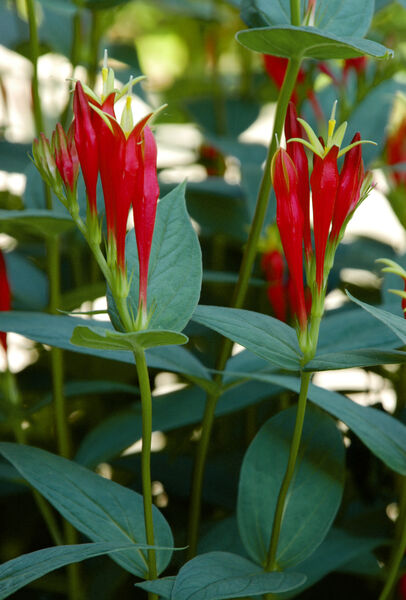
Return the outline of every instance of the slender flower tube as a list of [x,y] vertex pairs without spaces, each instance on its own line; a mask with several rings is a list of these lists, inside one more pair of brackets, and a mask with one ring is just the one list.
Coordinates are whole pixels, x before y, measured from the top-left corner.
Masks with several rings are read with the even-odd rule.
[[[362,152],[361,145],[357,144],[345,156],[344,163],[339,178],[339,184],[335,203],[330,240],[336,241],[347,218],[355,209],[360,198],[361,187],[363,182],[365,173],[362,158]],[[356,133],[350,143],[359,142],[361,138],[360,134]]]
[[133,209],[135,230],[140,268],[139,291],[139,305],[144,321],[147,316],[147,292],[149,261],[156,214],[156,210],[159,193],[156,164],[157,156],[157,149],[154,137],[149,127],[147,125],[143,132],[143,142],[137,146],[140,156],[140,161],[143,166],[140,171],[138,194],[133,199]]
[[277,200],[277,212],[276,219],[282,244],[289,270],[297,295],[297,311],[300,328],[305,330],[307,321],[304,293],[302,248],[303,242],[304,220],[299,197],[299,188],[298,174],[294,164],[288,153],[281,147],[276,153],[272,162],[271,170],[274,188]]
[[[3,254],[0,249],[0,311],[9,311],[11,307],[11,294],[9,281],[8,279],[5,261]],[[4,332],[0,332],[0,344],[3,348],[6,353],[7,351],[7,334]]]
[[318,290],[321,293],[324,283],[324,264],[326,248],[333,215],[339,181],[339,177],[337,165],[337,158],[339,150],[338,146],[333,146],[323,158],[315,154],[313,171],[310,179],[312,192],[313,215],[316,263],[316,279]]
[[97,192],[98,166],[98,147],[96,135],[92,121],[92,112],[87,98],[80,82],[76,82],[73,105],[75,129],[74,138],[83,176],[85,182],[90,213],[95,216],[97,212]]
[[303,146],[301,143],[293,141],[289,142],[290,138],[301,138],[304,134],[303,128],[297,119],[296,107],[290,101],[287,113],[285,124],[285,134],[287,142],[287,151],[293,162],[297,171],[300,184],[298,189],[300,202],[304,219],[304,244],[306,260],[309,261],[312,254],[312,247],[310,225],[310,196],[309,179],[308,160]]

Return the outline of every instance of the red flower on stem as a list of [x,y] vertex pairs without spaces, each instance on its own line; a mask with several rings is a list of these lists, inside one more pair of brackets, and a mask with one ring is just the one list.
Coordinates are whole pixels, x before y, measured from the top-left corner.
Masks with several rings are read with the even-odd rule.
[[[135,231],[139,261],[139,309],[142,313],[142,322],[146,323],[147,313],[147,289],[149,261],[159,192],[156,167],[157,151],[154,137],[147,125],[152,113],[146,116],[134,126],[132,121],[131,100],[129,96],[123,114],[121,125],[116,121],[114,109],[115,92],[110,93],[102,104],[85,94],[78,82],[75,92],[76,97],[75,130],[80,138],[82,132],[89,131],[92,141],[90,148],[91,155],[90,166],[86,163],[89,155],[78,151],[82,171],[87,173],[85,180],[89,198],[95,198],[95,185],[99,171],[103,190],[107,227],[108,245],[110,260],[116,260],[120,273],[125,276],[125,244],[127,220],[131,204],[133,209]],[[86,145],[81,138],[82,150]]]
[[299,195],[299,183],[297,170],[290,156],[284,149],[280,148],[274,156],[272,164],[272,176],[277,202],[277,211],[276,220],[289,271],[296,291],[297,303],[297,315],[301,329],[305,329],[307,320],[304,295],[302,250],[303,242],[304,220]]
[[[11,294],[10,287],[7,274],[6,266],[3,254],[0,249],[0,311],[9,311],[11,308]],[[0,332],[0,343],[3,348],[6,353],[7,351],[7,334],[4,332]]]
[[[336,200],[334,210],[330,239],[334,241],[338,238],[345,221],[350,213],[351,214],[356,207],[360,197],[360,192],[365,174],[362,158],[362,152],[361,145],[357,145],[347,152],[345,156],[344,163],[340,174]],[[361,141],[360,134],[356,132],[350,144]]]
[[97,194],[96,196],[98,173],[98,147],[96,135],[92,121],[92,112],[87,98],[79,81],[76,83],[73,104],[73,109],[75,118],[74,123],[74,127],[75,131],[74,136],[76,148],[82,171],[83,177],[85,182],[90,213],[94,215],[97,213]]
[[285,124],[285,134],[287,142],[287,151],[293,162],[296,168],[300,182],[299,189],[299,198],[304,219],[304,246],[307,261],[312,253],[312,249],[310,225],[310,196],[309,179],[308,160],[303,145],[299,142],[288,142],[292,138],[299,138],[303,137],[303,129],[297,118],[296,108],[292,102],[290,102],[288,108]]
[[322,290],[324,279],[324,264],[326,248],[333,215],[339,181],[339,177],[337,165],[337,159],[339,148],[334,145],[328,152],[326,156],[322,158],[316,154],[314,156],[314,165],[310,180],[312,192],[313,217],[316,263],[316,280],[319,291]]

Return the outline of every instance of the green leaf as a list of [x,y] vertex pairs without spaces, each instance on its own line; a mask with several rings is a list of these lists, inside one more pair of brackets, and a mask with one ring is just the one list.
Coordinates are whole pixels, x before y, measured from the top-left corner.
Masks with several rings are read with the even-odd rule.
[[299,573],[267,573],[250,561],[237,555],[226,552],[213,552],[200,555],[185,564],[180,570],[175,580],[171,597],[180,600],[222,600],[234,598],[245,598],[249,596],[259,596],[266,593],[277,593],[293,589],[304,583],[305,577]]
[[42,271],[21,252],[13,251],[4,254],[8,276],[12,293],[12,299],[13,307],[18,308],[28,308],[32,310],[41,310],[46,308],[48,304],[48,279],[44,272]]
[[[322,30],[339,35],[362,37],[367,33],[373,16],[374,0],[360,0],[356,3],[351,0],[318,0],[316,4],[315,19],[315,26]],[[246,0],[242,5],[242,18],[249,26],[254,27],[264,25],[282,25],[291,23],[289,0],[280,0],[276,2],[269,2],[269,0]],[[302,17],[308,4],[301,0],[301,11]]]
[[[406,475],[406,449],[405,445],[406,433],[406,426],[389,414],[370,407],[361,406],[342,395],[310,384],[308,395],[309,399],[315,404],[347,425],[373,453],[389,467],[402,475]],[[300,382],[298,378],[294,377],[270,374],[251,374],[247,375],[260,381],[267,381],[298,393],[300,388]]]
[[[127,363],[134,364],[134,355],[128,351],[116,350],[112,351],[89,348],[73,345],[70,341],[75,327],[85,324],[96,327],[100,327],[100,321],[92,320],[85,320],[75,317],[49,315],[35,312],[9,311],[11,312],[0,312],[0,331],[11,331],[41,343],[71,351]],[[197,379],[202,379],[210,382],[211,378],[207,370],[200,361],[184,348],[178,347],[167,347],[163,348],[156,347],[146,351],[147,362],[150,367],[184,374]],[[111,332],[116,331],[111,327]]]
[[158,594],[159,598],[163,598],[166,600],[171,600],[172,596],[172,592],[176,578],[174,576],[171,576],[151,581],[147,581],[140,583],[134,585],[141,588],[146,591]]
[[[185,184],[180,184],[158,203],[157,214],[150,257],[148,283],[148,308],[153,310],[149,326],[152,330],[161,329],[175,331],[181,331],[187,324],[199,300],[202,277],[201,251],[197,236],[186,210],[185,199]],[[138,308],[138,288],[139,282],[138,257],[134,231],[127,233],[126,254],[128,270],[132,275],[132,284],[128,300],[135,316]],[[117,317],[113,311],[114,318],[117,322]],[[113,306],[109,297],[109,306]]]
[[347,291],[347,296],[354,302],[377,319],[383,323],[392,330],[395,335],[406,345],[406,320],[403,318],[384,310],[360,301],[354,297]]
[[302,355],[297,340],[296,333],[291,327],[272,317],[251,311],[223,307],[199,305],[194,312],[193,320],[212,329],[245,347],[258,356],[280,367],[292,370],[300,369]]
[[310,587],[329,573],[337,570],[347,563],[354,560],[358,557],[382,544],[384,540],[372,537],[360,537],[343,530],[332,528],[323,542],[310,557],[295,567],[305,574],[307,578],[305,583],[292,593],[281,594],[280,600],[294,597]]
[[[0,452],[34,488],[38,490],[74,527],[95,542],[113,542],[117,544],[128,545],[135,544],[133,549],[110,555],[112,559],[132,574],[145,578],[149,575],[145,554],[136,545],[146,543],[143,513],[143,499],[141,495],[100,476],[73,462],[37,448],[4,442],[0,444]],[[156,550],[158,573],[162,572],[168,564],[172,554],[173,540],[170,527],[158,509],[153,505],[153,515],[155,539],[156,545],[167,549]]]
[[[131,411],[127,410],[111,416],[91,431],[87,435],[82,441],[75,459],[88,466],[93,467],[103,461],[110,460],[132,444],[141,438],[142,426],[141,409],[139,405]],[[206,400],[206,395],[203,390],[195,387],[191,387],[162,395],[153,398],[153,430],[166,432],[183,426],[201,422],[204,412]],[[250,382],[237,388],[233,388],[225,392],[218,401],[215,414],[219,416],[231,413],[251,405],[278,392],[280,388],[273,387],[267,383]]]
[[30,233],[39,234],[46,237],[52,235],[64,233],[74,227],[74,223],[71,218],[57,212],[39,209],[27,209],[25,210],[0,210],[0,220],[2,231],[9,233],[14,233],[17,227]]
[[382,45],[372,41],[359,38],[343,37],[312,27],[295,27],[291,25],[279,26],[263,27],[240,31],[236,35],[237,40],[244,46],[257,52],[289,58],[312,58],[316,59],[351,58],[366,55],[377,58],[390,58],[394,53]]
[[309,371],[319,371],[340,369],[354,367],[365,367],[383,364],[394,364],[406,362],[406,353],[399,351],[388,351],[379,349],[370,348],[366,349],[352,350],[344,352],[321,354],[317,354],[315,358],[306,364],[304,370]]
[[186,336],[178,332],[159,330],[155,331],[151,330],[128,333],[123,333],[97,327],[90,328],[83,326],[79,326],[74,329],[72,336],[71,342],[76,345],[99,349],[136,351],[138,349],[145,349],[157,346],[162,346],[184,344],[189,340]]
[[[343,490],[345,467],[345,452],[341,436],[334,421],[322,412],[310,406],[306,412],[299,454],[283,516],[276,560],[279,569],[295,566],[313,553],[327,535],[339,507]],[[285,474],[296,417],[296,407],[291,407],[267,421],[249,447],[244,458],[240,478],[237,512],[240,534],[245,547],[252,558],[262,565],[266,563],[278,494]]]
[[343,310],[338,310],[331,313],[327,313],[321,324],[318,348],[318,353],[346,352],[352,350],[362,350],[367,348],[382,349],[389,350],[397,346],[397,338],[395,334],[388,329],[385,325],[380,323],[365,311],[351,306]]
[[[66,565],[82,561],[93,557],[125,550],[133,550],[134,544],[130,546],[116,543],[100,543],[89,543],[48,548],[29,553],[8,561],[0,566],[0,600],[8,597],[26,585],[48,573]],[[138,545],[139,549],[145,548],[145,545]]]

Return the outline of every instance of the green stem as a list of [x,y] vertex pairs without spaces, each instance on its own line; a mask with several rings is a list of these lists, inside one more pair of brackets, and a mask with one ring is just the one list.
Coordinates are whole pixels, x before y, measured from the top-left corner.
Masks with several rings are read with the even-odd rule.
[[[142,439],[141,468],[144,511],[144,519],[147,545],[154,546],[154,535],[152,505],[152,493],[150,464],[151,454],[152,422],[152,400],[148,369],[144,349],[139,349],[134,352],[141,396],[142,410]],[[153,549],[147,550],[148,564],[148,576],[151,580],[157,578],[156,555]],[[149,600],[157,600],[158,596],[154,594],[149,594]]]
[[[236,308],[240,308],[243,304],[257,251],[258,242],[262,229],[271,190],[271,174],[270,169],[273,156],[277,148],[277,139],[281,138],[284,123],[288,104],[291,97],[300,67],[301,59],[297,58],[290,60],[279,96],[277,105],[273,130],[269,145],[267,157],[258,194],[256,208],[240,268],[239,276],[233,296],[231,305]],[[217,393],[208,395],[202,425],[202,433],[197,450],[192,481],[188,537],[188,557],[192,558],[196,554],[201,508],[201,494],[206,460],[217,401],[221,394],[220,389]],[[223,338],[218,359],[216,363],[216,369],[222,372],[231,353],[232,343],[229,339]],[[220,374],[214,379],[220,388],[223,379]]]
[[290,0],[291,22],[292,25],[297,26],[297,27],[301,25],[301,21],[300,0]]
[[311,372],[302,372],[301,379],[301,385],[298,403],[295,426],[291,444],[287,467],[281,487],[278,496],[267,560],[265,567],[267,571],[272,571],[277,570],[277,560],[276,562],[277,549],[287,493],[294,473],[303,428],[307,399],[307,394],[311,376]]
[[190,506],[188,528],[188,547],[187,556],[188,560],[192,559],[196,554],[200,520],[203,483],[205,466],[214,418],[215,410],[220,393],[208,395],[206,401],[205,410],[203,418],[201,434],[196,453],[192,481]]
[[30,55],[33,67],[32,84],[33,107],[35,124],[37,134],[44,130],[44,125],[39,92],[38,68],[39,48],[39,42],[37,25],[36,21],[34,1],[32,0],[26,0],[26,5],[30,36]]
[[390,558],[387,573],[386,582],[378,600],[387,600],[391,597],[398,579],[400,566],[406,551],[406,477],[402,476],[401,486],[400,509],[398,520],[399,526],[397,538],[395,542],[392,554]]

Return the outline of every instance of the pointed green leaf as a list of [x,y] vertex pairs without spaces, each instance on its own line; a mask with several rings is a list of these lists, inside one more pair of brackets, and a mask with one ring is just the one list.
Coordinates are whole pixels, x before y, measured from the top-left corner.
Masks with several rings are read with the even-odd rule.
[[206,554],[200,555],[185,564],[180,570],[176,578],[172,592],[172,598],[179,600],[222,600],[228,599],[254,597],[269,593],[277,593],[287,591],[301,585],[305,580],[305,576],[299,573],[268,573],[262,570],[259,566],[240,556],[226,552],[211,552]]
[[383,323],[392,330],[395,335],[406,345],[406,321],[405,319],[380,308],[370,305],[359,300],[354,297],[347,291],[347,295],[350,299],[352,301],[360,306],[374,317]]
[[[310,406],[306,412],[301,443],[295,470],[283,516],[276,560],[280,570],[295,566],[309,556],[321,543],[329,531],[340,504],[344,485],[345,455],[343,441],[334,421],[322,412]],[[285,474],[296,417],[296,407],[291,407],[268,420],[256,436],[246,452],[241,470],[237,510],[240,535],[246,549],[252,558],[261,564],[266,563],[278,494]]]
[[[4,442],[0,444],[0,452],[34,488],[38,490],[74,527],[95,542],[113,542],[117,544],[128,545],[135,544],[133,549],[111,554],[111,558],[129,572],[144,578],[148,577],[148,568],[145,554],[136,545],[146,543],[143,513],[143,499],[141,495],[114,482],[104,478],[73,462],[37,448]],[[172,555],[173,541],[170,527],[158,509],[153,505],[154,532],[156,545],[168,549],[156,551],[158,572],[162,572],[168,564]]]
[[123,333],[101,328],[79,326],[74,329],[72,336],[71,342],[76,345],[99,349],[116,350],[127,350],[134,351],[138,349],[145,349],[157,346],[162,346],[184,344],[189,340],[186,336],[178,332],[159,330],[155,331],[151,330],[127,333]]
[[74,222],[70,217],[54,211],[43,210],[39,209],[27,209],[25,210],[0,210],[0,220],[2,232],[10,233],[16,232],[16,228],[20,228],[31,233],[38,234],[45,236],[60,234],[70,230],[75,226]]
[[[36,312],[9,311],[11,312],[0,312],[0,331],[11,331],[41,343],[71,351],[127,363],[134,364],[133,352],[120,350],[104,350],[75,345],[70,342],[75,327],[86,325],[97,328],[101,327],[100,321],[92,320],[85,320],[75,317],[49,315]],[[148,366],[168,371],[180,372],[197,380],[204,380],[210,383],[211,377],[207,370],[199,360],[184,348],[173,346],[161,348],[157,347],[148,349],[146,353]],[[110,330],[113,334],[115,331],[111,326]],[[108,328],[106,323],[102,328]]]
[[194,312],[193,320],[214,330],[245,347],[258,356],[280,367],[292,370],[300,369],[302,354],[298,345],[296,334],[292,328],[278,320],[269,316],[251,311],[223,307],[199,305]]
[[[134,543],[132,546],[114,543],[99,542],[46,548],[23,555],[0,565],[0,600],[7,598],[26,585],[48,573],[66,565],[82,561],[90,558],[125,550],[130,550],[134,548]],[[140,550],[146,547],[145,545],[138,545]]]
[[366,55],[378,58],[390,58],[394,52],[376,42],[360,38],[342,37],[314,27],[295,27],[291,25],[282,26],[276,26],[255,28],[238,32],[236,38],[242,45],[257,52],[289,58],[310,58],[322,60],[336,58],[351,58]]
[[368,349],[351,350],[344,352],[322,354],[316,354],[316,357],[305,365],[305,371],[318,371],[331,370],[355,367],[365,367],[384,364],[397,364],[406,362],[406,353],[394,350],[390,351],[372,348],[366,348]]

